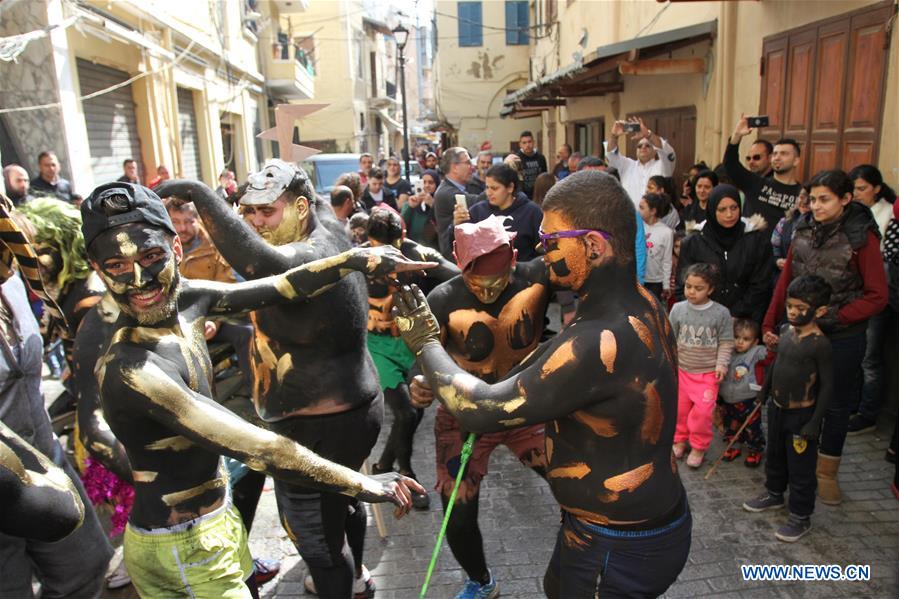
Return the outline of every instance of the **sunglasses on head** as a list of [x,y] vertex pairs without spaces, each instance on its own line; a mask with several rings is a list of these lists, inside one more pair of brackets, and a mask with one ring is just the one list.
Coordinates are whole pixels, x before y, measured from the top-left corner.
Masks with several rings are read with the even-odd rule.
[[539,232],[539,241],[545,251],[549,251],[548,245],[549,241],[561,238],[573,238],[582,236],[592,232],[600,234],[605,240],[609,241],[612,237],[611,233],[596,229],[579,229],[577,230],[566,230],[549,233]]
[[758,154],[753,154],[755,155],[747,155],[746,158],[747,161],[758,161],[762,159],[762,155]]

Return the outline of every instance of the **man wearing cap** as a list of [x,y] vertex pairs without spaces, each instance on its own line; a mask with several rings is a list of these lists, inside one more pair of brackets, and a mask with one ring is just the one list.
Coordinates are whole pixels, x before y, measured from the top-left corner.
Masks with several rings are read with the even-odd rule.
[[[428,302],[440,327],[440,342],[454,362],[466,372],[490,382],[497,382],[536,348],[542,333],[549,292],[547,271],[541,260],[517,264],[512,236],[496,216],[492,215],[482,221],[455,226],[454,254],[462,274],[435,288],[428,296]],[[487,566],[478,519],[480,482],[487,473],[490,456],[497,445],[504,445],[526,465],[545,478],[544,424],[534,424],[479,436],[462,482],[447,530],[447,542],[469,579],[458,596],[464,599],[496,597],[500,591]],[[441,405],[435,419],[437,485],[444,505],[448,502],[458,470],[462,445],[467,435],[457,419]],[[434,395],[423,391],[422,380],[412,382],[413,400],[419,408],[429,406]]]
[[615,177],[597,171],[574,173],[556,184],[545,197],[541,239],[552,285],[580,293],[580,300],[574,320],[498,381],[461,369],[442,345],[442,337],[453,334],[454,322],[450,319],[444,333],[418,289],[404,288],[394,299],[397,325],[441,404],[458,420],[463,430],[486,434],[546,422],[547,479],[561,509],[562,521],[552,558],[544,578],[544,590],[550,599],[593,596],[654,597],[663,594],[682,570],[689,552],[692,525],[688,504],[671,452],[677,409],[676,350],[671,328],[661,303],[635,281],[633,204]]
[[91,266],[100,274],[121,311],[96,370],[104,414],[111,428],[128,453],[135,485],[135,499],[124,539],[126,567],[139,594],[147,597],[180,596],[249,597],[251,591],[243,584],[253,574],[244,529],[228,495],[228,479],[219,455],[230,456],[275,477],[364,500],[394,501],[399,516],[411,507],[410,489],[423,491],[417,483],[393,473],[372,478],[328,461],[291,440],[249,424],[214,401],[211,364],[202,335],[206,317],[232,314],[315,296],[333,286],[351,272],[362,271],[373,276],[420,267],[390,248],[361,248],[259,280],[234,285],[181,279],[177,267],[183,252],[177,233],[161,200],[153,191],[138,185],[117,182],[98,187],[82,205],[83,232]]
[[[350,275],[316,297],[255,311],[252,315],[255,330],[251,357],[255,378],[253,395],[258,413],[271,430],[314,449],[324,457],[357,471],[368,456],[377,439],[383,415],[383,398],[374,364],[366,348],[367,294],[365,277]],[[220,201],[206,185],[191,181],[165,182],[158,193],[194,202],[213,241],[233,268],[249,281],[272,275],[321,259],[327,264],[341,262],[340,253],[350,249],[350,242],[330,207],[321,203],[303,169],[280,160],[269,160],[260,172],[251,174],[240,198],[243,220]],[[320,597],[345,599],[355,591],[370,592],[374,584],[361,568],[367,517],[364,508],[350,498],[301,485],[276,481],[275,488],[282,523],[310,570]]]

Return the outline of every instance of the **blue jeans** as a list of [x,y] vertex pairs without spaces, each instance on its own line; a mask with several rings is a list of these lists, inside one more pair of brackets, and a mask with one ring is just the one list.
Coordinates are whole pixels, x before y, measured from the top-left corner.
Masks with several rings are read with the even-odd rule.
[[833,397],[824,417],[820,445],[820,453],[836,457],[841,456],[847,432],[849,418],[850,406],[857,404],[860,398],[862,382],[862,362],[865,356],[866,340],[866,331],[846,337],[831,339],[833,362]]
[[662,595],[677,578],[686,563],[690,548],[692,532],[692,519],[688,505],[683,515],[670,524],[657,529],[642,531],[619,531],[589,524],[562,510],[562,521],[554,551],[544,579],[544,591],[549,599],[594,599],[597,591],[602,599],[619,598],[653,598]]
[[862,363],[863,383],[860,400],[857,404],[852,406],[852,411],[857,412],[867,420],[875,421],[880,411],[883,400],[883,381],[884,363],[883,356],[885,332],[890,318],[890,311],[889,307],[869,320],[866,333],[866,351]]

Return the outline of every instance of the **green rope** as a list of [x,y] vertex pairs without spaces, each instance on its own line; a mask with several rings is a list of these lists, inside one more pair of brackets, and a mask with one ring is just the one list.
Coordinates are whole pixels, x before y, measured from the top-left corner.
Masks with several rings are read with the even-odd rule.
[[441,527],[432,555],[425,579],[419,597],[422,599],[426,596],[427,589],[440,552],[441,546],[452,511],[458,489],[461,483],[465,468],[471,456],[476,435],[470,432],[461,450],[461,460],[460,465],[449,501],[447,505]]

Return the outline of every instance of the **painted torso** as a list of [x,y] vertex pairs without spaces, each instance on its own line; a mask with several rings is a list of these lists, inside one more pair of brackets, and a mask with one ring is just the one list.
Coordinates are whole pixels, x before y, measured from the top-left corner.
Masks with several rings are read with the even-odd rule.
[[[677,506],[683,495],[671,449],[677,410],[676,350],[670,326],[660,305],[640,286],[643,297],[623,298],[617,306],[609,306],[594,318],[582,313],[552,341],[544,354],[550,355],[540,374],[547,379],[565,373],[574,379],[580,393],[590,394],[595,400],[585,407],[546,424],[548,478],[555,497],[562,507],[576,516],[598,524],[616,526],[638,526],[662,517]],[[591,346],[599,350],[599,360],[591,364],[584,361],[586,350],[595,355]],[[603,374],[618,375],[604,381]]]
[[484,304],[468,291],[461,276],[436,289],[429,298],[433,298],[435,315],[444,333],[444,345],[455,362],[466,371],[488,382],[496,382],[536,348],[542,334],[548,296],[548,285],[545,279],[545,268],[540,261],[534,269],[528,264],[519,265],[508,286],[493,304]]
[[[221,467],[220,456],[196,445],[153,417],[154,406],[145,407],[144,398],[134,393],[101,393],[103,411],[110,428],[126,449],[135,481],[135,501],[130,521],[141,528],[154,528],[168,526],[195,518],[216,508],[224,501],[227,488],[227,476]],[[162,361],[180,376],[182,382],[196,393],[213,398],[212,369],[203,334],[204,315],[192,301],[188,282],[178,301],[180,314],[177,324],[165,327],[123,325],[123,317],[114,325],[108,349],[98,363],[95,372],[101,389],[109,378],[121,379],[129,373],[115,365],[125,361],[115,359],[143,355]],[[146,389],[144,394],[153,402],[161,399],[154,390]]]
[[[351,274],[319,296],[306,300],[298,300],[288,305],[267,308],[251,313],[255,331],[251,356],[255,379],[254,397],[259,414],[264,420],[273,421],[287,417],[340,412],[371,401],[379,392],[376,371],[366,350],[365,339],[367,327],[367,291],[365,279],[361,274]],[[320,223],[308,239],[291,245],[296,250],[293,266],[332,256],[351,248],[348,239],[336,234]]]

